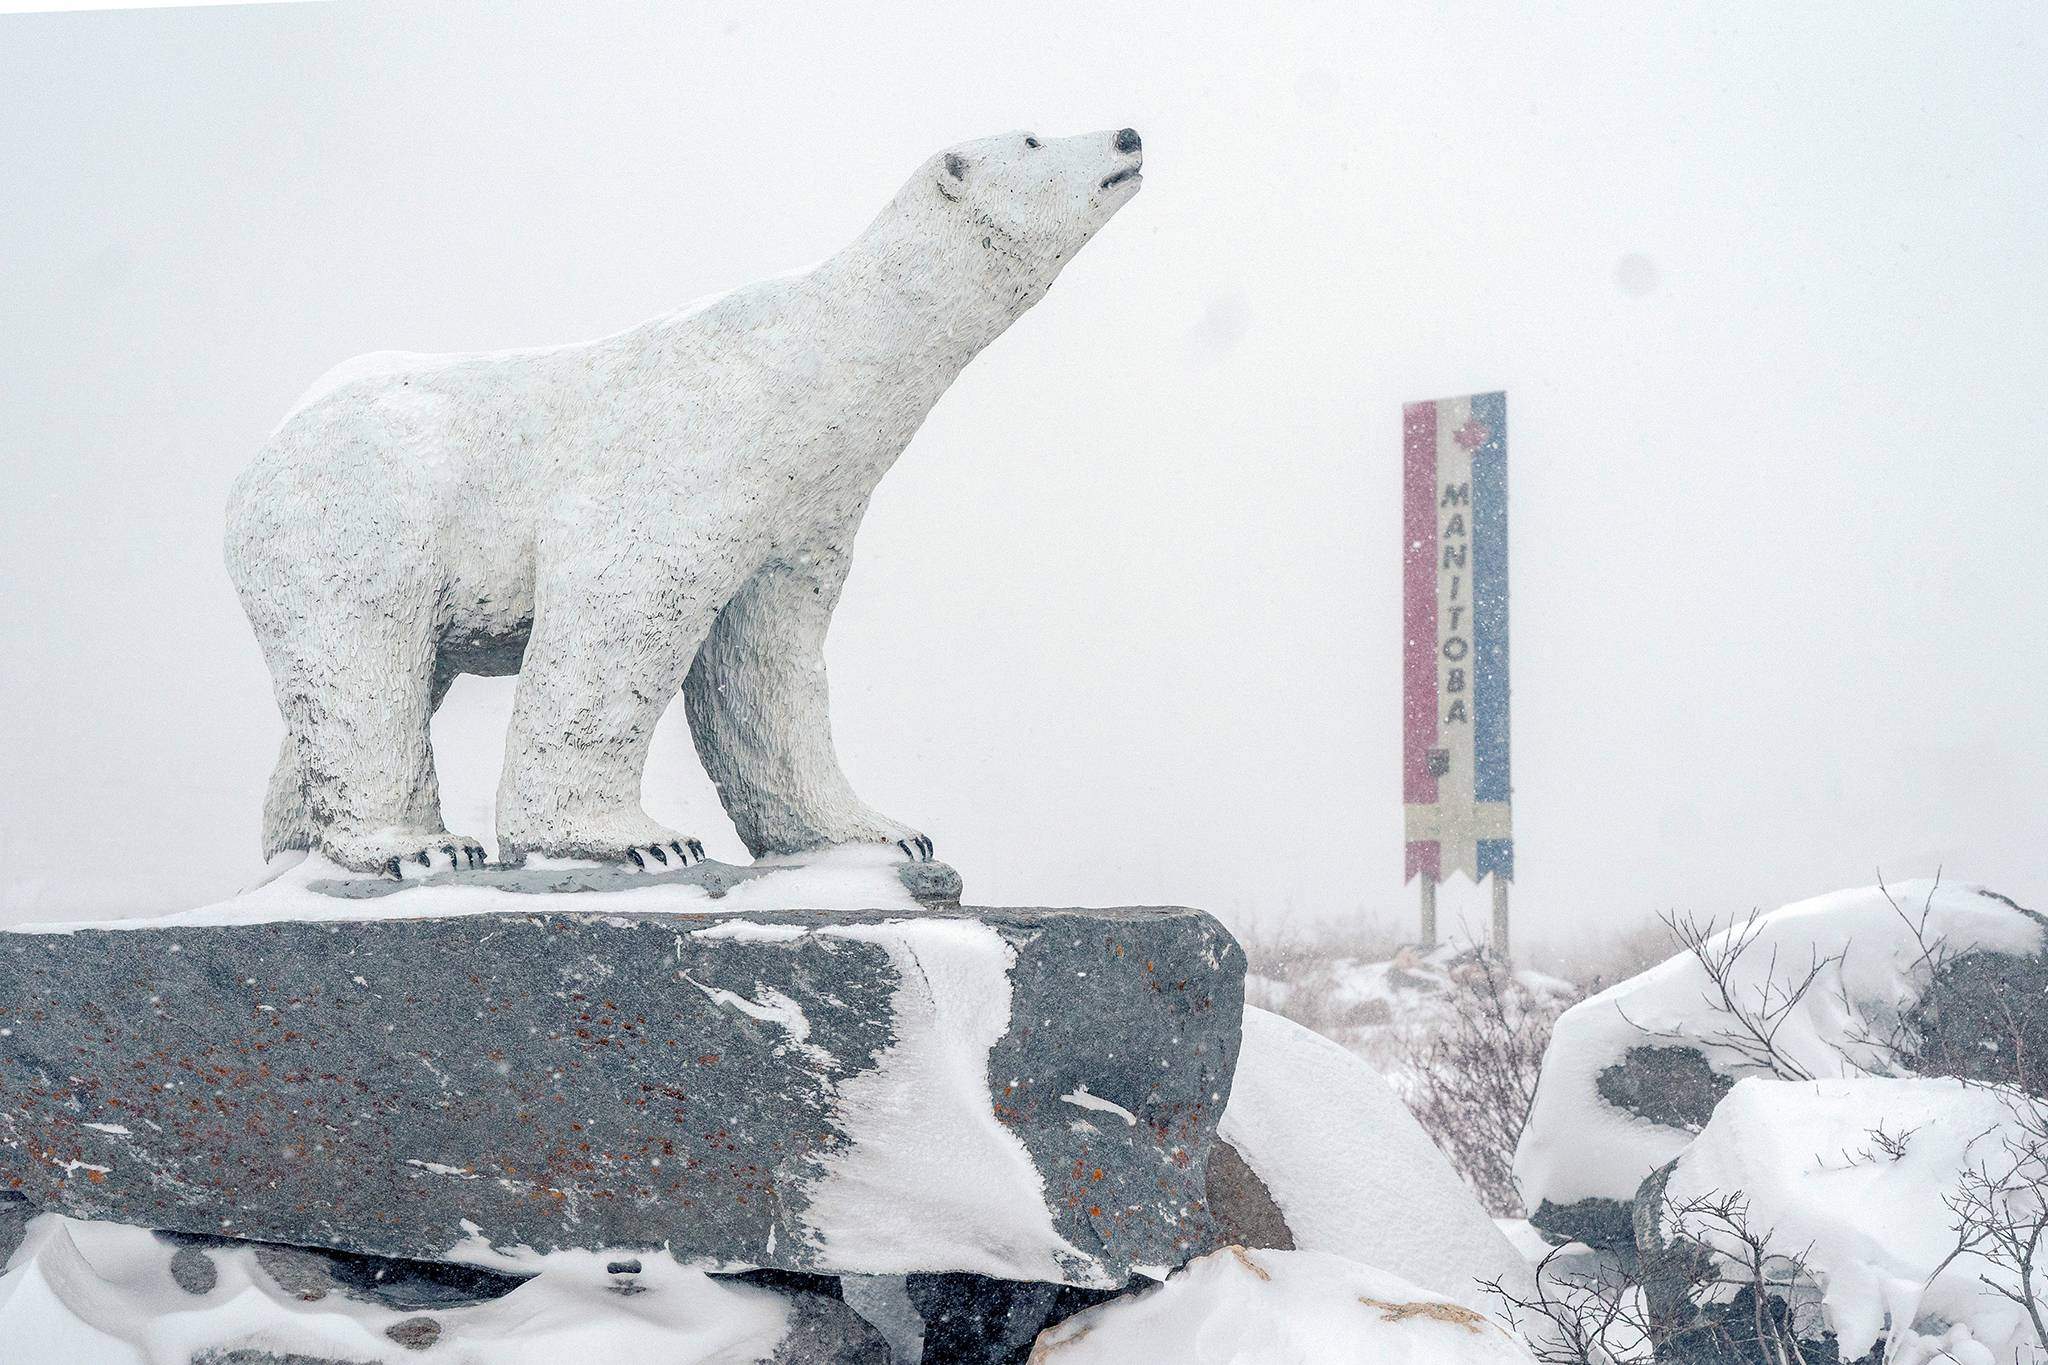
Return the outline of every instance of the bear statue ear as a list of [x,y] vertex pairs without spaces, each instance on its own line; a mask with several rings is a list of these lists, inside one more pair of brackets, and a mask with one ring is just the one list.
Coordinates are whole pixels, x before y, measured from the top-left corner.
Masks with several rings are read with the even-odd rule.
[[961,196],[961,190],[967,175],[969,163],[957,154],[949,152],[943,155],[935,180],[939,192],[950,200],[958,200]]

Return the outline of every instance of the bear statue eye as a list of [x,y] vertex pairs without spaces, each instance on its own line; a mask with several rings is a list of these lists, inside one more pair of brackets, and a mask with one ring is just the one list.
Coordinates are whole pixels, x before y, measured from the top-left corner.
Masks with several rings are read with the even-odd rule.
[[956,154],[948,153],[944,159],[944,166],[947,173],[956,179],[963,179],[967,168],[967,164],[964,159]]
[[1040,147],[1040,142],[1034,137],[1028,135],[1025,139],[1025,145],[1031,149],[1036,149]]

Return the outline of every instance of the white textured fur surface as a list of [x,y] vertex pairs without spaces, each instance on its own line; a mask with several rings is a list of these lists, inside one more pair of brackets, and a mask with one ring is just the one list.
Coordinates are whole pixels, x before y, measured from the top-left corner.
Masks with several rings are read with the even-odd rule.
[[455,675],[520,673],[497,807],[499,854],[669,861],[700,856],[687,836],[653,822],[639,804],[642,769],[656,721],[681,689],[697,749],[743,841],[758,856],[853,842],[899,843],[929,856],[929,840],[863,804],[840,771],[830,730],[822,646],[869,496],[961,368],[1046,292],[1058,272],[1141,185],[1136,137],[1125,130],[1043,141],[1018,133],[961,145],[930,158],[852,245],[806,272],[751,285],[598,341],[540,350],[445,356],[380,353],[350,361],[319,382],[278,428],[230,494],[226,562],[267,660],[288,731],[265,803],[263,852],[312,846],[354,870],[468,862],[481,846],[443,827],[427,724]]

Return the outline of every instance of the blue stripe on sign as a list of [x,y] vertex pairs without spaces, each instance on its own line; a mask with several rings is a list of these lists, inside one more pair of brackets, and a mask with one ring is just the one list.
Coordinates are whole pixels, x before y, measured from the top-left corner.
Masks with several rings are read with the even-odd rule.
[[1510,801],[1508,555],[1505,393],[1475,395],[1471,401],[1472,418],[1491,432],[1487,440],[1473,452],[1472,500],[1474,756],[1475,798],[1485,803]]
[[1478,878],[1482,879],[1490,874],[1497,874],[1505,881],[1512,881],[1514,877],[1514,847],[1512,839],[1483,839],[1477,841],[1476,865]]

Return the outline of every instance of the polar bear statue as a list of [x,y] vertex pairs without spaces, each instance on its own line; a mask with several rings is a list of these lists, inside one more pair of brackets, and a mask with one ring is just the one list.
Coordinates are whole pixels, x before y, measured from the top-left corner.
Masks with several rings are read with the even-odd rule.
[[657,721],[680,690],[697,749],[743,841],[756,856],[870,841],[928,860],[932,841],[862,803],[839,768],[830,731],[822,646],[870,493],[963,367],[1044,295],[1062,268],[1141,187],[1141,139],[1131,129],[1042,141],[1023,132],[964,144],[931,157],[854,243],[807,272],[754,284],[604,339],[555,348],[486,354],[363,356],[332,371],[288,415],[231,491],[226,561],[271,673],[287,732],[264,805],[264,853],[314,847],[351,869],[389,873],[483,862],[482,846],[443,827],[428,722],[456,674],[520,674],[496,806],[501,858],[515,864],[532,854],[661,865],[702,860],[702,844],[647,817],[640,803],[641,773]]

